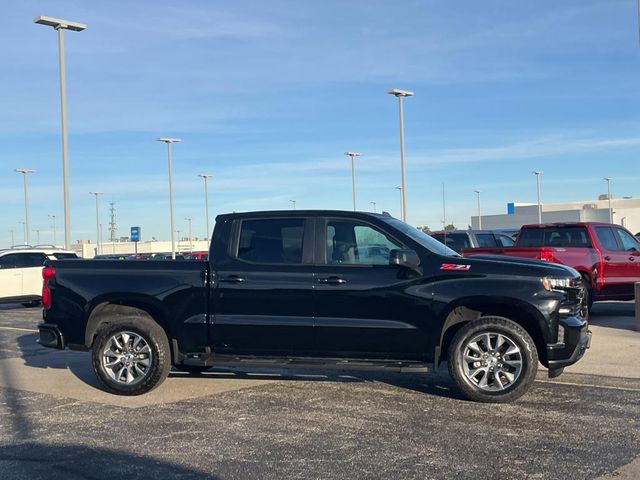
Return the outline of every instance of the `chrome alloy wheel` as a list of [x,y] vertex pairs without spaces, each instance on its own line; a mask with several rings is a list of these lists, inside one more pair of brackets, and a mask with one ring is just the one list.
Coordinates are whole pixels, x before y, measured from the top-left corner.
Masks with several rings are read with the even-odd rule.
[[485,391],[494,392],[502,391],[514,385],[520,376],[522,369],[523,358],[521,350],[513,340],[504,334],[495,332],[486,332],[476,336],[465,342],[461,351],[462,358],[461,365],[467,381],[472,385]]
[[152,359],[152,351],[146,340],[138,334],[130,331],[123,331],[115,334],[108,340],[102,354],[101,359],[102,367],[112,380],[118,383],[126,385],[133,385],[143,380],[150,370]]

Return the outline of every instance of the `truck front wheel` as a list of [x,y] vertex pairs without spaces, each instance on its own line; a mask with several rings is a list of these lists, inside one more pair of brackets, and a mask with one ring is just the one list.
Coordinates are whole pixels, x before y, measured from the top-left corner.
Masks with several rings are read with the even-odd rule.
[[538,357],[535,344],[530,335],[517,323],[502,317],[482,317],[478,320],[468,323],[458,331],[451,343],[448,354],[449,371],[461,392],[469,399],[481,402],[506,403],[515,400],[527,392],[534,381],[537,369]]
[[166,335],[160,326],[149,320],[136,319],[135,321],[125,321],[107,325],[99,332],[92,348],[92,361],[95,374],[109,392],[122,395],[137,395],[149,392],[165,380],[171,369],[170,349]]

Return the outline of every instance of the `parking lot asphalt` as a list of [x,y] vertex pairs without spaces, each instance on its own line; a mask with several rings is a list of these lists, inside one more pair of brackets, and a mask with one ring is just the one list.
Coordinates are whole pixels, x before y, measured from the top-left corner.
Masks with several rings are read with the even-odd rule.
[[0,305],[0,479],[63,478],[67,479],[138,478],[217,478],[221,479],[296,478],[348,479],[355,478],[443,478],[593,478],[640,479],[640,332],[634,332],[633,304],[596,304],[592,318],[593,346],[582,361],[558,378],[549,380],[542,368],[532,390],[516,403],[507,405],[477,404],[461,399],[444,370],[431,374],[368,374],[319,371],[220,370],[193,376],[175,372],[157,390],[140,397],[119,397],[102,392],[93,376],[87,353],[46,350],[35,343],[40,310]]

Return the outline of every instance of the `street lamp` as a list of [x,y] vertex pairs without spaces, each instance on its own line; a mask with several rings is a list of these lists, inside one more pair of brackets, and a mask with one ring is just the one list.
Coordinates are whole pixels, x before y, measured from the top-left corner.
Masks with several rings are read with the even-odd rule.
[[607,183],[607,192],[609,215],[609,223],[613,224],[613,211],[612,207],[611,188],[611,182],[612,178],[610,177],[605,177],[604,179]]
[[401,172],[401,191],[402,213],[402,220],[406,222],[406,180],[405,169],[404,146],[404,125],[403,102],[403,98],[406,97],[413,96],[415,92],[397,89],[392,89],[387,91],[388,94],[394,95],[398,99],[399,113],[400,137]]
[[89,194],[95,196],[96,210],[96,254],[100,254],[101,252],[100,230],[99,213],[99,195],[104,194],[101,192],[89,192]]
[[57,245],[56,224],[56,215],[53,215],[49,214],[48,217],[52,219],[53,240],[53,245],[55,246]]
[[23,174],[24,203],[25,218],[24,225],[25,230],[24,233],[25,244],[29,244],[29,223],[28,200],[28,194],[27,175],[36,171],[32,169],[22,168],[18,168],[13,171]]
[[373,207],[373,212],[376,213],[377,213],[376,207],[377,203],[376,201],[372,201],[370,202]]
[[404,205],[403,188],[400,186],[396,186],[395,188],[399,191],[400,195],[400,208],[401,218],[404,218]]
[[172,259],[175,260],[176,256],[175,240],[174,221],[173,191],[172,182],[172,144],[181,142],[181,139],[165,137],[157,138],[157,141],[166,143],[168,150],[168,171],[169,191],[170,213],[170,227],[171,235],[172,255]]
[[40,231],[41,230],[37,229],[32,230],[36,233],[36,245],[40,245]]
[[297,201],[292,199],[288,201],[292,203],[292,207],[295,211],[296,209],[296,205]]
[[206,231],[205,240],[208,240],[211,233],[209,229],[209,220],[208,197],[208,179],[214,175],[201,173],[196,175],[204,179],[205,206],[206,226]]
[[534,171],[532,172],[536,177],[537,201],[538,209],[538,224],[542,224],[542,206],[541,202],[540,183],[540,176],[544,173],[541,171]]
[[352,192],[353,210],[356,211],[356,203],[355,182],[355,160],[354,162],[355,157],[357,157],[361,156],[361,154],[357,152],[344,152],[345,155],[350,157],[351,159],[352,182]]
[[477,196],[477,201],[478,221],[478,229],[482,231],[482,219],[481,215],[480,198],[481,191],[479,190],[474,190],[474,194],[475,192]]
[[27,232],[25,226],[26,225],[24,221],[23,223],[22,221],[18,223],[21,225],[22,225],[23,231],[24,240],[24,244],[27,245]]
[[58,33],[59,66],[61,109],[62,158],[63,160],[63,188],[64,210],[64,226],[65,248],[69,249],[71,241],[70,224],[69,180],[68,173],[68,146],[67,123],[67,109],[66,86],[64,37],[64,30],[81,31],[86,29],[86,25],[76,22],[45,16],[39,16],[34,19],[34,23],[53,27]]
[[186,217],[185,219],[188,223],[189,244],[190,253],[191,252],[193,251],[192,238],[192,218],[190,217]]
[[15,235],[15,230],[11,229],[9,231],[11,235],[11,246],[14,246],[15,244],[15,238],[14,233]]

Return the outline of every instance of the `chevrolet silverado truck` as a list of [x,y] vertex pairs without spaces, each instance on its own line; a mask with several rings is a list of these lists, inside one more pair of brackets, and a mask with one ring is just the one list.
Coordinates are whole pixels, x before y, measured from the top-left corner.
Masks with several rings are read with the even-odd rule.
[[464,258],[421,231],[389,216],[369,213],[333,211],[286,211],[224,214],[217,217],[207,261],[173,262],[53,261],[43,269],[43,322],[38,325],[40,345],[59,349],[90,350],[94,372],[110,393],[136,395],[150,391],[167,377],[173,365],[177,370],[198,373],[213,367],[304,367],[425,371],[445,361],[458,388],[467,398],[484,402],[509,402],[523,395],[533,382],[540,361],[554,377],[581,358],[590,344],[581,275],[571,268],[534,260]]
[[623,227],[613,224],[591,222],[577,223],[564,223],[524,225],[521,230],[513,247],[493,248],[476,248],[464,249],[460,252],[465,256],[492,254],[540,259],[573,267],[580,273],[587,288],[587,301],[590,308],[593,301],[606,300],[634,300],[634,284],[640,281],[640,241]]

